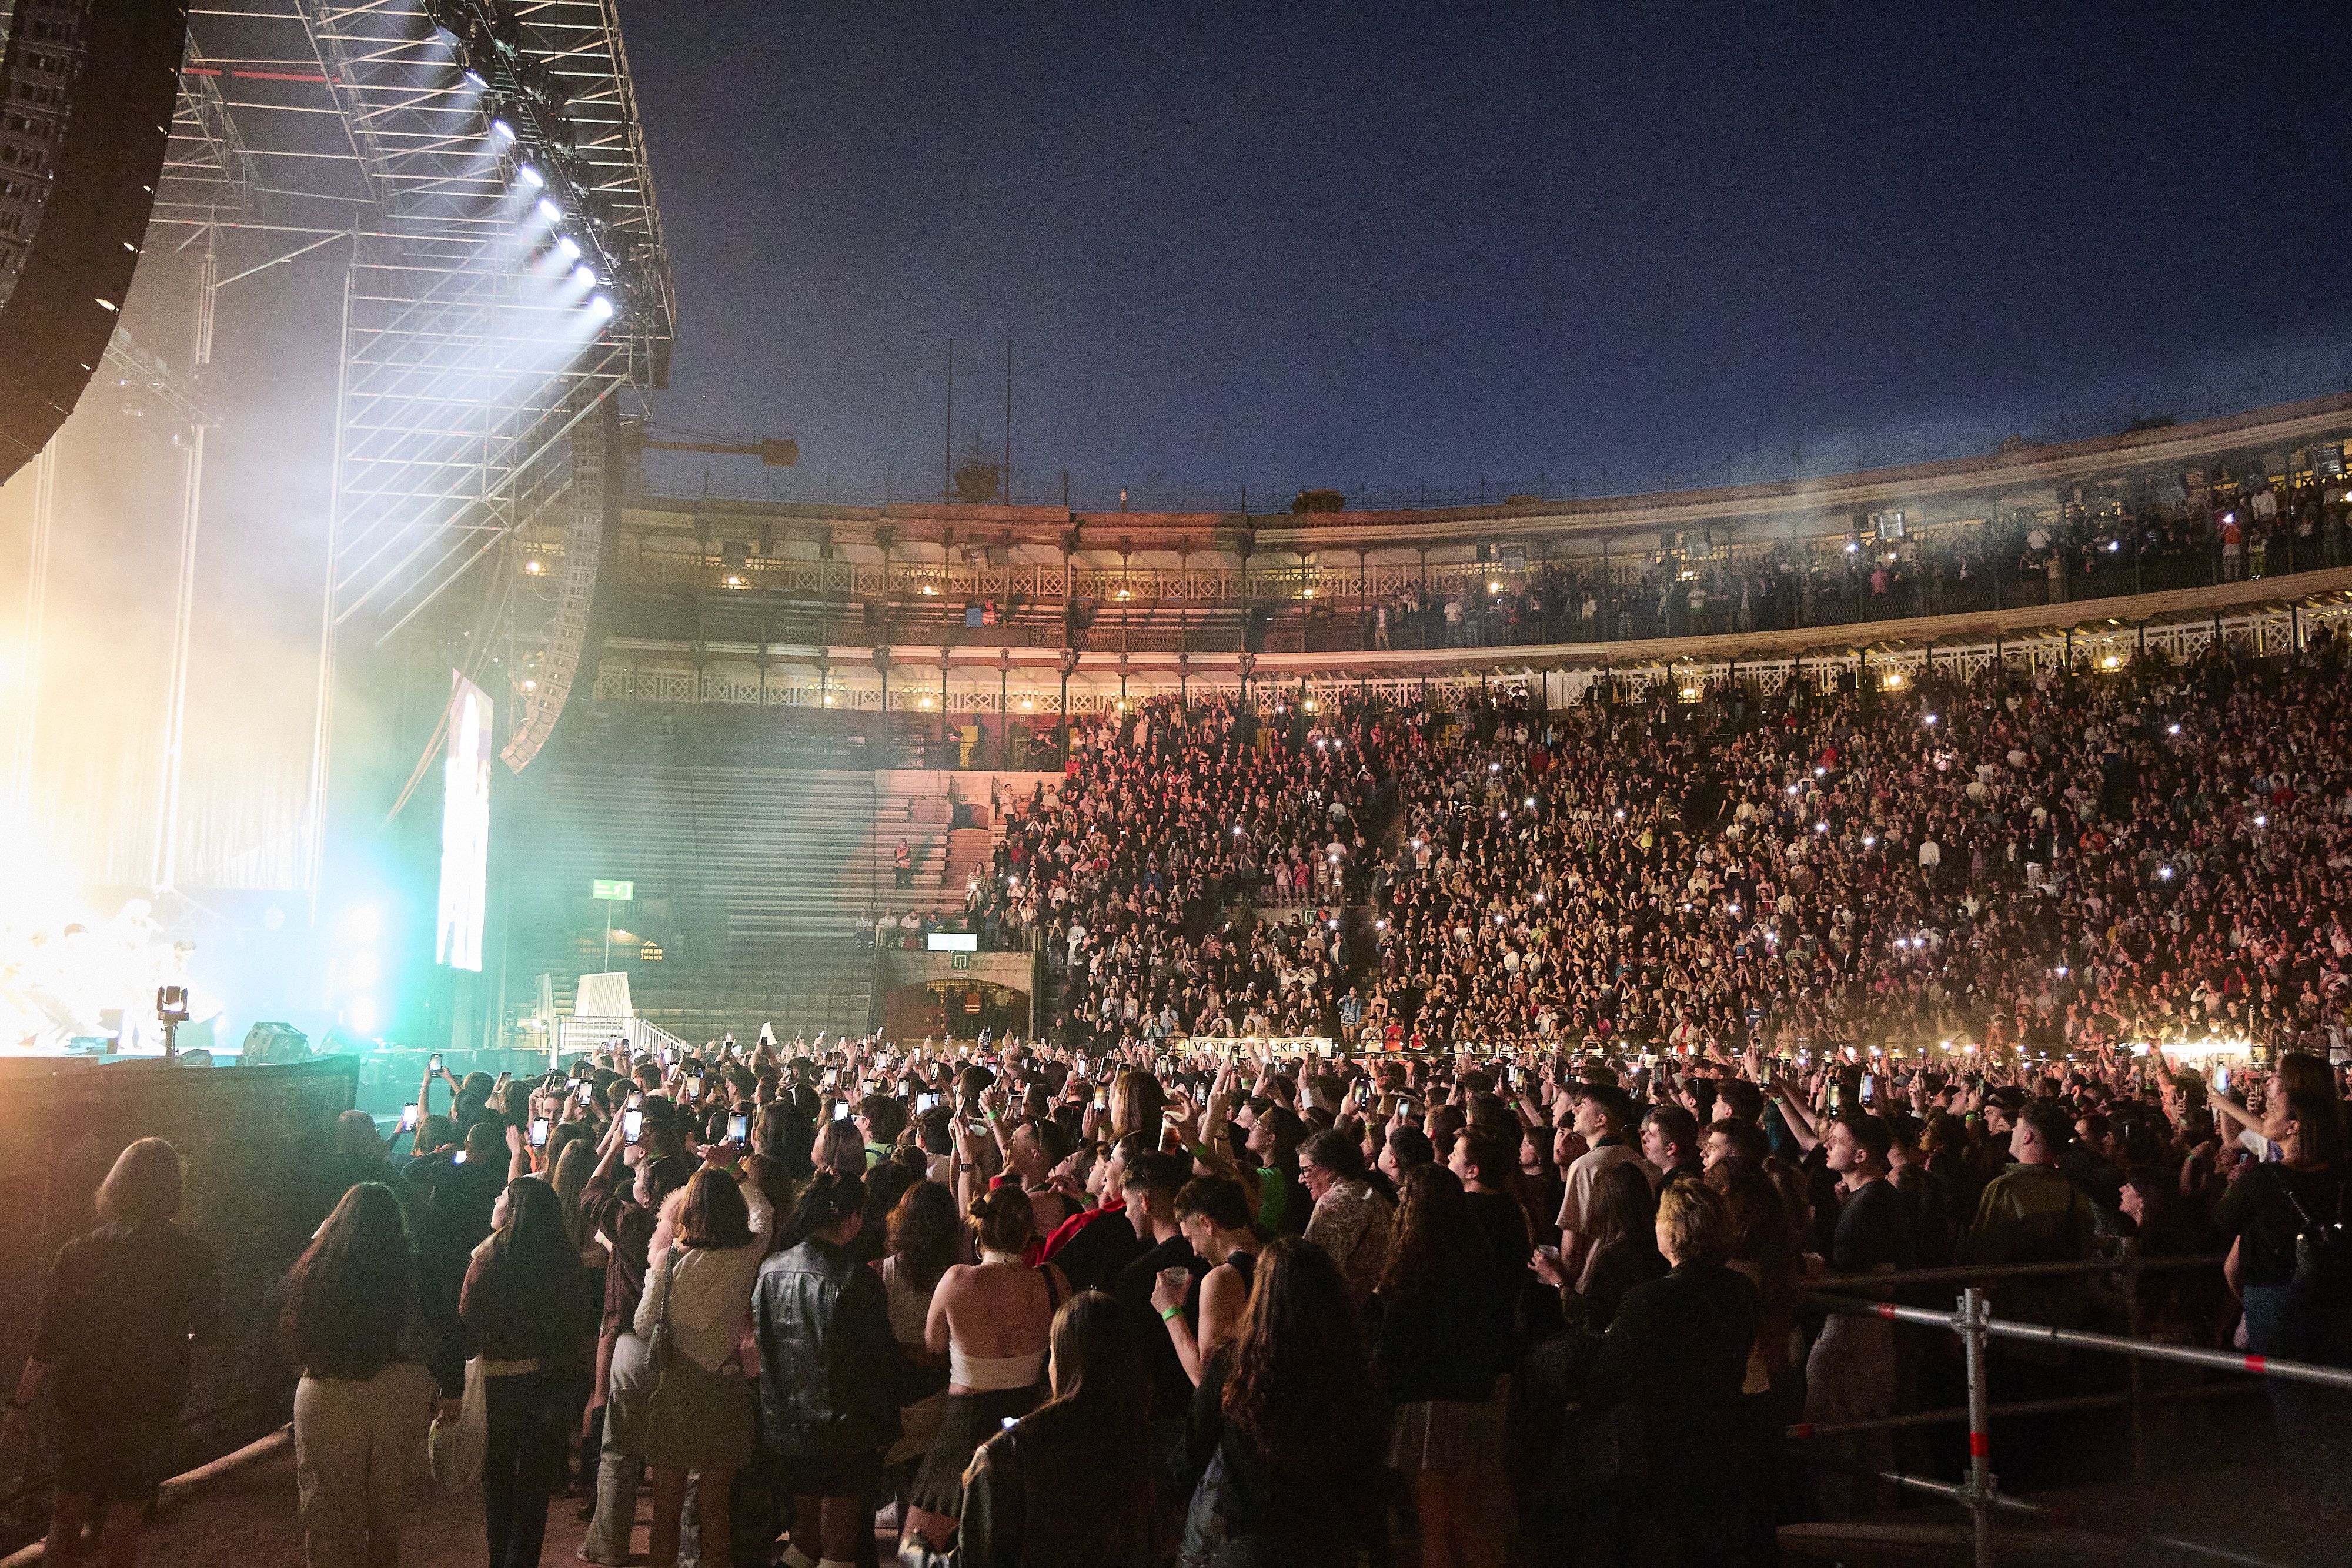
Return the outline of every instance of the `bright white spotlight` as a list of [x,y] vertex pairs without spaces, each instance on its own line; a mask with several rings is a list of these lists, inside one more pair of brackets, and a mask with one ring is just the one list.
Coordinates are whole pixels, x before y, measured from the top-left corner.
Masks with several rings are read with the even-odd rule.
[[466,86],[477,91],[483,90],[486,87],[486,79],[476,70],[468,66],[462,72],[462,78]]
[[562,214],[562,208],[553,197],[542,195],[534,208],[541,218],[550,223],[559,222]]
[[588,301],[587,308],[593,319],[603,320],[611,318],[614,312],[614,303],[608,296],[598,292]]
[[530,189],[541,189],[546,184],[544,177],[531,163],[524,162],[518,166],[517,176],[522,184]]
[[508,120],[501,117],[495,118],[490,121],[489,130],[494,139],[502,143],[510,142],[516,139],[517,134],[514,129]]
[[583,253],[578,242],[567,234],[558,237],[556,247],[566,262],[579,262]]
[[598,280],[593,268],[583,263],[574,268],[572,276],[573,281],[584,288],[593,288]]

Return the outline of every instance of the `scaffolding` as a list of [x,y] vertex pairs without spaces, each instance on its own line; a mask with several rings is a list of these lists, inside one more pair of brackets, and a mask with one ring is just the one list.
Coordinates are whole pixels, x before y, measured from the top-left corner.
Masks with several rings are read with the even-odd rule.
[[[389,640],[573,489],[574,429],[620,390],[664,383],[676,308],[667,255],[614,0],[214,0],[194,16],[177,110],[152,223],[205,249],[198,340],[208,338],[221,248],[248,235],[266,256],[229,283],[330,244],[344,250],[345,273],[316,705],[303,832],[302,879],[315,899],[325,843],[338,646],[347,637]],[[533,754],[568,695],[563,629],[585,626],[592,573],[541,625],[500,627],[493,634],[551,644],[529,690],[513,693],[518,768]],[[528,159],[565,193],[566,242],[612,313],[583,325],[583,295],[550,289],[546,233],[525,233],[530,192],[518,186]],[[583,461],[571,537],[593,549],[581,513],[602,518],[602,465]],[[190,465],[187,534],[193,537],[201,459]]]

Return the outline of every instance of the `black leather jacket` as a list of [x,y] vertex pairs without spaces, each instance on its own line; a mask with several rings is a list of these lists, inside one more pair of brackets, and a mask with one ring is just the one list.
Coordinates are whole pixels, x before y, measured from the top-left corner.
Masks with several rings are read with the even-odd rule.
[[754,1322],[760,1349],[761,1408],[768,1444],[779,1453],[817,1456],[848,1455],[883,1448],[901,1435],[898,1393],[903,1362],[889,1322],[886,1288],[876,1272],[859,1264],[848,1250],[813,1237],[763,1262],[753,1292]]

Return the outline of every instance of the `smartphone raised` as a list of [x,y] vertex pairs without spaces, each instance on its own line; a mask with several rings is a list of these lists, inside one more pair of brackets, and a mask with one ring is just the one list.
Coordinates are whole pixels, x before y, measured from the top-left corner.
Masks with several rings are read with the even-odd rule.
[[431,1055],[428,1061],[428,1073],[440,1074],[444,1070],[444,1058],[442,1053],[436,1052]]
[[592,1080],[583,1079],[576,1082],[575,1091],[579,1102],[583,1104],[592,1103],[594,1085]]
[[729,1115],[727,1123],[727,1135],[729,1139],[742,1144],[748,1137],[748,1115],[739,1113]]
[[400,1118],[399,1130],[403,1132],[414,1132],[417,1124],[419,1109],[416,1103],[409,1103],[404,1106]]
[[541,1148],[545,1146],[549,1136],[551,1124],[548,1118],[541,1117],[533,1120],[530,1126],[530,1140],[532,1146]]
[[941,1097],[936,1093],[922,1093],[916,1096],[916,1114],[926,1114],[938,1107]]
[[845,1121],[850,1117],[851,1108],[846,1101],[835,1103],[832,1119],[836,1122]]
[[625,1111],[623,1121],[624,1136],[628,1143],[635,1143],[638,1139],[642,1129],[644,1115],[642,1110],[633,1108]]

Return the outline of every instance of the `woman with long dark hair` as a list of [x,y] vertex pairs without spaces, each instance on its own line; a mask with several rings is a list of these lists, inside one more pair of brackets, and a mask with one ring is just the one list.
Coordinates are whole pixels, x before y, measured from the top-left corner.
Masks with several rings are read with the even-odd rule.
[[[2352,1227],[2352,1169],[2347,1169],[2343,1107],[2332,1093],[2272,1083],[2268,1091],[2259,1134],[2281,1149],[2281,1159],[2254,1164],[2232,1183],[2215,1212],[2214,1228],[2232,1239],[2223,1275],[2243,1303],[2250,1348],[2255,1354],[2352,1367],[2352,1260],[2345,1258],[2347,1227]],[[2281,1509],[2339,1518],[2352,1511],[2352,1402],[2334,1391],[2273,1378],[2269,1386],[2284,1462]]]
[[565,1436],[564,1396],[579,1346],[575,1318],[581,1287],[578,1260],[553,1188],[542,1179],[527,1176],[509,1181],[494,1204],[491,1234],[473,1251],[459,1301],[468,1343],[484,1362],[488,1431],[482,1479],[490,1568],[530,1568],[540,1561],[550,1494],[561,1470]]
[[1419,1508],[1423,1563],[1430,1568],[1497,1563],[1502,1542],[1485,1523],[1501,1510],[1483,1507],[1479,1492],[1503,1473],[1504,1377],[1510,1368],[1510,1287],[1453,1170],[1433,1164],[1411,1169],[1403,1183],[1390,1260],[1374,1302],[1380,1319],[1372,1357],[1394,1411],[1389,1426],[1388,1465],[1409,1477]]
[[1327,1253],[1304,1239],[1284,1238],[1264,1249],[1234,1338],[1217,1347],[1191,1403],[1177,1478],[1191,1494],[1184,1562],[1213,1561],[1222,1568],[1351,1568],[1364,1552],[1386,1562],[1387,1523],[1381,1478],[1381,1410],[1348,1288]]
[[280,1341],[299,1375],[293,1411],[299,1505],[307,1563],[317,1568],[364,1563],[382,1568],[399,1563],[401,1518],[410,1475],[433,1414],[436,1381],[445,1400],[462,1394],[462,1363],[453,1355],[428,1370],[412,1249],[396,1197],[385,1185],[363,1182],[349,1188],[278,1288]]
[[701,1554],[714,1563],[729,1563],[728,1501],[733,1476],[752,1456],[751,1399],[740,1350],[750,1323],[751,1286],[762,1259],[742,1190],[725,1170],[706,1166],[688,1182],[676,1217],[672,1245],[652,1259],[634,1325],[639,1336],[665,1343],[667,1354],[646,1398],[644,1452],[653,1476],[653,1501],[649,1556],[653,1568],[675,1568],[688,1472],[698,1475]]
[[934,1293],[946,1270],[956,1262],[963,1234],[950,1190],[940,1183],[923,1180],[908,1188],[890,1214],[887,1228],[888,1252],[872,1266],[886,1288],[893,1335],[909,1363],[930,1369],[937,1385],[917,1403],[901,1406],[902,1436],[885,1456],[885,1467],[898,1468],[921,1459],[936,1436],[946,1407],[946,1355],[932,1356],[926,1343],[926,1327]]
[[965,1479],[958,1562],[971,1568],[1142,1568],[1156,1561],[1160,1535],[1154,1468],[1146,1429],[1152,1389],[1145,1369],[1143,1340],[1134,1317],[1108,1294],[1088,1291],[1062,1305],[1052,1324],[1049,1364],[1052,1399],[989,1439],[975,1454]]

